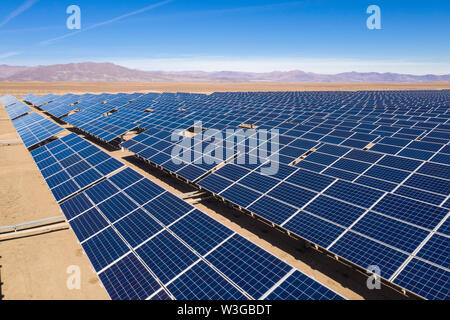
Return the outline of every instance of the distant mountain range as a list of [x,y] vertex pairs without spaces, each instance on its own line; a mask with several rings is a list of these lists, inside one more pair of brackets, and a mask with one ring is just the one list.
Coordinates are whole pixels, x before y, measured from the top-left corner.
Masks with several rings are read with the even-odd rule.
[[276,71],[265,73],[237,72],[228,71],[214,72],[192,71],[175,72],[153,71],[146,71],[131,69],[110,63],[97,63],[88,62],[82,63],[63,64],[31,67],[0,65],[0,81],[46,81],[50,82],[63,81],[72,82],[76,81],[101,82],[215,82],[268,82],[291,83],[314,82],[320,83],[343,82],[379,82],[402,83],[441,82],[450,82],[450,75],[418,75],[387,73],[366,73],[350,72],[335,74],[318,74],[296,70],[285,72]]

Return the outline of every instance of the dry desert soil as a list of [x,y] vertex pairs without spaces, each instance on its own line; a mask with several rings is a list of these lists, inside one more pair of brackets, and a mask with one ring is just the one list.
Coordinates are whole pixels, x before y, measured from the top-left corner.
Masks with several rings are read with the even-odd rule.
[[149,83],[140,83],[128,82],[124,83],[112,82],[0,82],[0,95],[9,94],[20,96],[27,94],[43,95],[48,93],[59,94],[72,93],[76,94],[89,93],[97,93],[108,92],[112,93],[123,92],[186,92],[205,93],[235,91],[347,91],[370,90],[433,90],[450,89],[450,82],[424,83],[416,83],[412,84],[404,83],[271,83],[267,82],[249,83],[198,83],[194,82],[190,83],[161,83],[157,82]]

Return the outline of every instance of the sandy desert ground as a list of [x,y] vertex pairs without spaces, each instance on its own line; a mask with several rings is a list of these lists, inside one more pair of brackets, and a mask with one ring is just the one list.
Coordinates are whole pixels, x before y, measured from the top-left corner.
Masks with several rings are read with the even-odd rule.
[[290,83],[177,83],[137,83],[129,82],[125,83],[109,82],[29,82],[0,82],[0,95],[11,94],[20,96],[31,93],[37,95],[41,95],[49,93],[57,94],[72,93],[76,94],[87,93],[95,93],[108,92],[112,93],[123,92],[188,92],[205,93],[235,91],[347,91],[370,90],[433,90],[450,89],[450,83],[422,83],[418,84],[392,83]]
[[[108,299],[107,295],[71,230],[65,229],[57,231],[6,241],[0,241],[0,300],[2,295],[4,299]],[[215,201],[202,201],[195,206],[270,252],[320,281],[339,293],[350,299],[362,299],[403,298],[396,291],[386,288],[376,292],[366,289],[366,277],[351,268],[311,249],[305,249],[301,243],[277,231],[254,219],[239,213]],[[60,216],[61,212],[32,158],[23,144],[9,146],[0,146],[0,227],[49,217]],[[0,95],[10,93],[19,97],[29,93],[39,94],[50,93],[60,94],[64,93],[158,91],[179,91],[202,92],[225,90],[307,90],[305,86],[295,85],[284,87],[280,85],[228,84],[132,84],[52,83],[48,84],[38,83],[0,83]],[[126,152],[108,150],[92,141],[96,145],[124,163],[175,194],[179,195],[193,190],[186,185],[154,168],[137,161],[132,155]],[[3,107],[0,106],[0,141],[19,139]],[[69,265],[80,266],[82,274],[81,290],[68,290],[66,286],[68,275],[66,271]],[[306,87],[312,90],[362,89],[362,86],[325,86],[321,84]],[[394,89],[407,88],[425,89],[427,85],[399,85]],[[450,84],[438,86],[434,84],[434,89],[450,88]],[[383,88],[382,86],[374,85],[365,88]]]

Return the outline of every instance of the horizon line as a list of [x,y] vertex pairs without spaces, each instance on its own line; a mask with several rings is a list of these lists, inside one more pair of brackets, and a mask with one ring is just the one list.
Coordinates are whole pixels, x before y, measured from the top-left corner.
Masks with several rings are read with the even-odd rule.
[[283,71],[274,69],[270,71],[253,71],[231,70],[224,69],[212,70],[191,69],[181,70],[170,70],[158,69],[148,70],[129,67],[125,65],[108,61],[99,62],[93,61],[85,61],[83,62],[78,62],[56,63],[52,64],[20,65],[15,65],[3,63],[0,66],[23,68],[34,68],[41,67],[62,66],[66,65],[89,64],[110,64],[116,66],[125,68],[130,70],[134,70],[142,72],[151,72],[172,73],[176,74],[179,73],[200,72],[209,74],[214,73],[220,73],[224,72],[235,73],[258,74],[283,73],[296,72],[301,72],[307,74],[325,75],[331,76],[349,73],[364,74],[391,74],[396,75],[419,76],[450,76],[450,73],[444,73],[440,74],[434,73],[424,73],[420,74],[383,71],[357,71],[353,70],[334,73],[326,73],[310,71],[306,71],[299,69],[292,69]]

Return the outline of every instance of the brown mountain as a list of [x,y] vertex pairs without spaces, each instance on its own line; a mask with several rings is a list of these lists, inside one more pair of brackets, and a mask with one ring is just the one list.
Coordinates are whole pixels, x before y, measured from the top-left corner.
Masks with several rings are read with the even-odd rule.
[[331,75],[305,72],[297,70],[285,72],[276,71],[265,73],[238,72],[228,71],[213,72],[193,71],[178,72],[146,71],[131,69],[110,63],[77,63],[30,67],[0,65],[0,81],[64,81],[119,82],[284,82],[288,83],[311,82],[386,82],[410,83],[431,82],[450,82],[450,75],[416,75],[389,73],[367,73],[349,72]]

